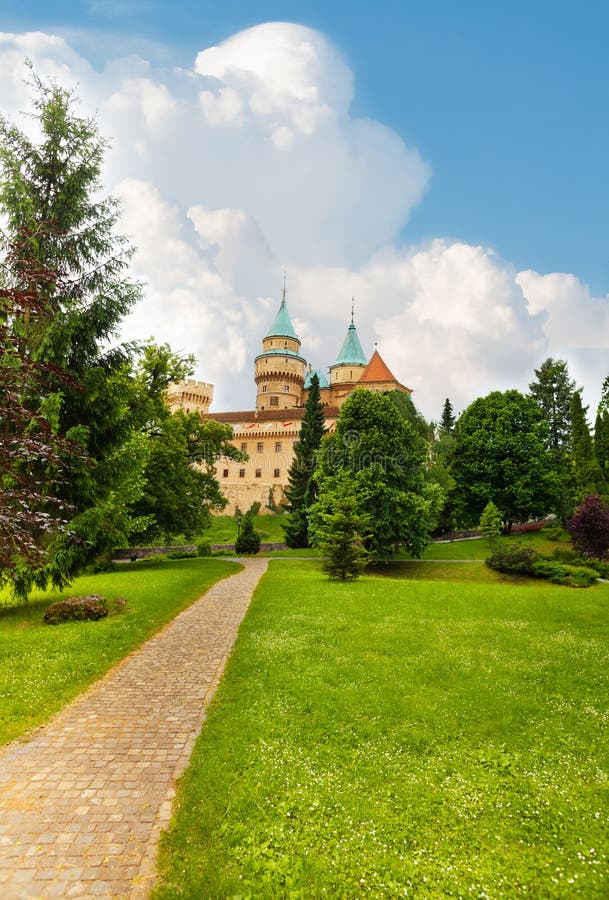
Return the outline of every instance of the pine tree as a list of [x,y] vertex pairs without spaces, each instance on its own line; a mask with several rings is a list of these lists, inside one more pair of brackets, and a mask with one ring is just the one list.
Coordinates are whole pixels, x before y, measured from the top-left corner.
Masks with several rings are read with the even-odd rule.
[[609,410],[605,409],[599,406],[596,417],[594,433],[594,445],[595,455],[605,479],[609,481]]
[[366,566],[369,556],[363,545],[363,532],[365,528],[366,518],[359,513],[357,499],[353,491],[351,480],[346,473],[338,478],[330,492],[326,492],[318,510],[317,519],[315,544],[322,556],[322,570],[332,578],[336,578],[342,581],[351,581],[357,579]]
[[238,537],[235,546],[236,553],[239,554],[253,555],[259,552],[260,546],[260,533],[255,530],[252,516],[249,510],[242,519]]
[[446,398],[444,404],[440,421],[440,430],[445,433],[449,434],[453,433],[456,418],[454,414],[452,405],[449,398]]
[[[101,165],[106,146],[93,120],[75,116],[73,95],[54,84],[48,84],[33,76],[35,117],[40,135],[38,143],[0,116],[0,211],[6,219],[8,240],[3,249],[5,270],[18,287],[28,288],[27,266],[35,264],[58,275],[44,286],[43,299],[48,316],[11,324],[27,331],[29,356],[42,366],[70,372],[71,384],[51,379],[45,388],[50,395],[62,396],[57,411],[58,431],[79,444],[91,463],[76,455],[71,460],[69,476],[60,487],[60,498],[72,505],[76,514],[71,523],[71,535],[56,553],[53,577],[60,584],[62,576],[100,549],[110,547],[129,533],[129,509],[146,456],[144,442],[134,435],[132,414],[137,406],[130,369],[131,347],[110,347],[122,319],[140,297],[140,287],[128,279],[127,272],[132,251],[126,239],[114,233],[120,210],[114,198],[99,199]],[[17,254],[14,249],[22,235],[29,237]]]
[[311,378],[309,392],[305,407],[299,438],[294,447],[294,456],[288,472],[288,486],[286,490],[288,505],[286,521],[282,524],[288,546],[294,548],[304,548],[309,546],[308,523],[309,509],[315,499],[315,490],[314,475],[316,464],[316,456],[326,431],[323,407],[320,398],[319,380],[316,373]]
[[479,524],[480,531],[484,537],[490,540],[500,534],[502,525],[502,518],[501,513],[497,506],[490,500],[485,507],[480,517]]
[[573,396],[571,407],[571,472],[573,499],[575,504],[580,503],[586,495],[601,493],[604,486],[604,481],[601,469],[596,457],[586,416],[587,408],[583,407],[580,392],[576,391]]
[[535,370],[536,381],[532,382],[529,386],[530,395],[539,406],[549,427],[549,443],[548,448],[553,452],[555,460],[559,459],[561,454],[567,453],[570,447],[571,429],[571,405],[575,389],[575,382],[570,378],[566,361],[549,358],[544,361],[539,369]]

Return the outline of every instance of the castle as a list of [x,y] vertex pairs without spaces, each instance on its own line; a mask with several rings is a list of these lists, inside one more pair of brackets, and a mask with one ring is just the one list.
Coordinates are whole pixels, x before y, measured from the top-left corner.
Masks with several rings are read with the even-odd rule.
[[248,461],[243,463],[220,459],[216,475],[229,502],[224,513],[231,514],[238,508],[245,511],[257,500],[263,508],[270,505],[280,506],[285,499],[289,467],[293,457],[293,447],[298,438],[312,376],[317,374],[327,427],[330,431],[336,423],[341,405],[358,385],[377,392],[402,391],[410,394],[411,390],[397,381],[376,349],[367,361],[355,327],[353,310],[345,338],[335,361],[329,368],[328,377],[322,369],[313,370],[301,354],[301,343],[295,331],[287,307],[284,287],[281,304],[269,331],[262,341],[262,351],[254,360],[254,379],[256,386],[256,406],[254,410],[210,413],[209,409],[213,396],[213,385],[189,379],[170,386],[168,393],[168,403],[172,409],[183,408],[188,412],[197,411],[203,416],[232,426],[234,445],[249,455]]

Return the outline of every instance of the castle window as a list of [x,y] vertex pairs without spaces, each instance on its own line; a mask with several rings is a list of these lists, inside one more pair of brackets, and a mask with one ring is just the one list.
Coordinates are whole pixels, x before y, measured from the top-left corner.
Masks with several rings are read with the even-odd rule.
[[274,470],[274,478],[279,478],[280,476],[280,469],[276,468]]
[[241,445],[241,452],[247,452],[247,442],[242,442]]
[[257,452],[259,453],[263,452],[264,448],[263,442],[258,442],[257,445]]
[[229,471],[228,469],[224,469],[223,472],[223,477],[228,479]]
[[282,448],[282,446],[281,442],[275,442],[275,452],[281,452]]
[[288,346],[288,342],[286,341],[284,341],[284,347],[287,347]]
[[255,472],[255,477],[257,478],[261,478],[262,472],[262,470],[260,469],[256,469]]
[[267,392],[267,386],[266,384],[262,386],[262,392],[265,393]]
[[241,478],[245,478],[245,469],[240,469],[239,472],[239,477]]
[[270,405],[273,406],[278,406],[279,404],[278,397],[274,396],[271,396],[270,401]]
[[289,393],[290,391],[290,386],[288,385],[284,385],[284,389],[283,387],[284,393]]

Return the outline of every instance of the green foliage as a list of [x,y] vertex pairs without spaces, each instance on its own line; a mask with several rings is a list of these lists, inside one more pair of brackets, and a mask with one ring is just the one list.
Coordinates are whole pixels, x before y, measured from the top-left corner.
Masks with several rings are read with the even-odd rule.
[[532,546],[517,542],[512,543],[496,543],[491,554],[486,560],[486,564],[491,568],[506,574],[532,576],[534,567],[541,557]]
[[325,490],[320,497],[316,511],[315,546],[322,555],[322,570],[332,578],[336,578],[342,581],[351,581],[356,579],[366,567],[369,557],[362,543],[368,524],[367,518],[358,513],[358,501],[351,485],[351,479],[347,473],[343,473],[334,481],[332,490]]
[[165,415],[148,438],[148,457],[143,472],[143,485],[140,498],[132,504],[133,514],[146,524],[137,536],[138,540],[170,539],[179,533],[189,540],[209,526],[211,511],[221,511],[227,502],[215,477],[215,463],[220,457],[241,459],[242,455],[230,442],[232,431],[230,426],[211,420],[202,420],[198,414],[180,411]]
[[583,566],[592,569],[600,578],[609,579],[609,561],[602,560],[584,555],[576,550],[569,550],[558,548],[552,552],[551,558],[563,563],[573,566]]
[[594,435],[594,452],[602,474],[605,483],[609,483],[609,410],[599,407],[596,417]]
[[422,439],[427,442],[431,441],[433,434],[433,428],[417,409],[410,395],[402,391],[393,390],[385,394],[394,404],[402,416],[413,428]]
[[315,544],[320,514],[323,510],[324,494],[333,495],[345,474],[350,480],[360,513],[367,521],[369,530],[364,544],[375,558],[387,558],[400,543],[412,555],[419,555],[427,544],[444,499],[438,485],[426,483],[424,467],[428,447],[411,424],[403,418],[389,397],[359,388],[352,393],[341,409],[334,433],[325,438],[319,453],[317,476],[319,499],[310,511],[310,535]]
[[290,548],[305,548],[310,546],[308,532],[309,511],[316,497],[314,477],[317,455],[323,437],[326,431],[323,407],[320,399],[319,380],[317,374],[313,374],[304,411],[299,438],[294,447],[294,456],[288,472],[288,486],[285,491],[288,502],[286,516],[283,522],[286,543]]
[[533,564],[531,573],[534,577],[548,579],[551,583],[574,587],[589,587],[597,581],[597,572],[590,567],[580,566],[575,566],[559,562],[548,558],[538,560]]
[[211,543],[208,541],[200,541],[197,545],[197,556],[202,557],[207,557],[211,556]]
[[564,534],[563,530],[560,526],[552,525],[546,525],[542,528],[545,539],[552,541],[559,541],[564,538]]
[[441,431],[445,434],[452,434],[454,429],[456,419],[450,399],[446,398],[443,408],[439,426]]
[[198,557],[199,555],[197,551],[172,551],[165,554],[167,559],[177,560],[184,559],[190,559]]
[[502,516],[500,511],[492,501],[489,501],[485,507],[480,517],[479,524],[480,530],[484,538],[491,539],[500,534],[502,527]]
[[576,506],[588,495],[602,493],[605,487],[605,481],[595,451],[586,417],[587,409],[583,407],[580,391],[576,391],[573,396],[571,407],[571,475],[573,491],[573,501]]
[[566,361],[549,358],[544,361],[539,369],[535,370],[536,380],[529,385],[530,395],[538,405],[548,426],[548,448],[554,455],[555,461],[569,452],[571,440],[571,405],[575,389],[575,382],[569,377],[568,368]]
[[238,537],[235,543],[235,552],[238,554],[253,555],[259,552],[260,546],[260,534],[254,529],[253,516],[248,512],[242,519]]
[[463,516],[466,522],[477,523],[486,504],[492,500],[502,512],[506,524],[544,515],[556,506],[558,491],[558,478],[546,450],[548,439],[548,428],[535,401],[513,389],[505,392],[497,391],[475,401],[462,414],[456,426],[457,443],[453,470]]

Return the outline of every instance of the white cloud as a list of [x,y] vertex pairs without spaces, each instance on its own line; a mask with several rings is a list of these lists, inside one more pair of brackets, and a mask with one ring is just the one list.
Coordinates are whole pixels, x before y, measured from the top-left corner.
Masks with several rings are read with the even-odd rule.
[[124,203],[123,227],[136,244],[135,275],[148,284],[145,300],[126,322],[126,337],[155,337],[199,356],[199,377],[216,382],[216,408],[244,408],[254,403],[253,360],[280,298],[284,264],[288,270],[288,302],[303,343],[303,353],[317,367],[331,364],[340,346],[349,320],[351,296],[355,295],[358,329],[365,351],[371,354],[374,340],[399,379],[415,389],[415,400],[428,416],[437,416],[447,395],[458,409],[493,388],[526,387],[535,368],[547,355],[566,356],[580,382],[599,384],[609,335],[609,297],[594,298],[574,275],[517,272],[488,248],[439,239],[425,246],[397,248],[395,238],[422,197],[430,177],[430,166],[392,130],[373,120],[354,118],[350,112],[355,76],[336,48],[320,33],[296,24],[271,23],[251,28],[199,53],[192,69],[164,69],[138,57],[112,59],[96,70],[62,38],[44,34],[0,35],[0,107],[12,117],[27,104],[23,59],[30,56],[38,70],[77,90],[85,113],[95,113],[113,145],[106,162],[105,183]]

